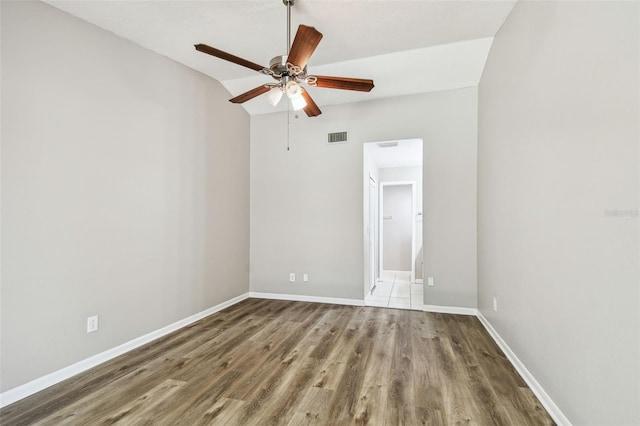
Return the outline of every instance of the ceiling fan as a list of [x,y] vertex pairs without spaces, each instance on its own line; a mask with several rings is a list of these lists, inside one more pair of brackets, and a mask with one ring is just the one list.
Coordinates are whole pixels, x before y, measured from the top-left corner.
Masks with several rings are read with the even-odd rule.
[[307,71],[307,63],[323,36],[320,32],[313,27],[303,25],[299,26],[292,45],[290,41],[291,28],[290,11],[296,0],[282,0],[287,9],[287,55],[274,57],[270,62],[268,68],[207,45],[203,44],[196,44],[195,49],[199,51],[245,67],[273,77],[277,82],[264,84],[230,99],[231,103],[243,103],[267,92],[269,101],[275,106],[285,92],[295,110],[303,109],[307,116],[312,117],[320,115],[321,111],[301,83],[317,87],[368,92],[372,90],[374,86],[373,80],[341,77],[310,75]]

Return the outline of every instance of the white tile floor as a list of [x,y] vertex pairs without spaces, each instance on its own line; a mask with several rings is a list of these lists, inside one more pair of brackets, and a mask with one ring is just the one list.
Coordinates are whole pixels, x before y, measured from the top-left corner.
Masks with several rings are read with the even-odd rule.
[[373,294],[368,294],[365,300],[365,305],[370,306],[417,310],[422,310],[423,300],[423,285],[410,283],[410,271],[383,271],[382,278],[382,282],[378,282]]

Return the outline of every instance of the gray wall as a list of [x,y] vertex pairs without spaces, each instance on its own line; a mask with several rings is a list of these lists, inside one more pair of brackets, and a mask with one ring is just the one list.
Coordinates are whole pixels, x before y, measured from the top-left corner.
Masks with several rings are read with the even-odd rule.
[[[478,307],[574,425],[640,424],[640,370],[638,206],[639,76],[639,11],[637,2],[519,2],[495,38],[479,88],[478,197]],[[607,210],[632,211],[626,216],[607,215]],[[498,312],[493,311],[491,298],[498,297]]]
[[[2,189],[1,387],[4,391],[189,316],[248,291],[249,118],[242,109],[228,106],[228,93],[214,80],[39,2],[2,2]],[[86,334],[86,318],[96,313],[100,316],[100,331]]]
[[[396,139],[422,138],[424,142],[424,192],[431,202],[430,209],[424,211],[425,275],[436,277],[436,286],[424,291],[426,303],[447,306],[476,307],[476,186],[477,88],[462,89],[344,105],[324,107],[322,116],[310,120],[302,113],[299,119],[292,118],[289,133],[292,150],[287,151],[287,117],[285,112],[251,117],[251,291],[363,299],[363,243],[364,239],[363,204],[363,143]],[[349,131],[350,143],[331,145],[326,144],[328,132]],[[311,282],[288,283],[288,272],[309,273]]]

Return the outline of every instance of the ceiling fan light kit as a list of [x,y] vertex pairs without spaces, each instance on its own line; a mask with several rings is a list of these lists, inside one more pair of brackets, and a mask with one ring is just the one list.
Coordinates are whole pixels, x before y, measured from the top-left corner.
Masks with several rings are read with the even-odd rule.
[[231,99],[231,103],[243,103],[267,92],[267,100],[275,107],[285,92],[294,110],[303,109],[308,117],[320,116],[321,111],[302,84],[315,87],[368,92],[374,88],[373,80],[366,79],[309,75],[307,71],[307,63],[323,36],[320,32],[311,26],[299,25],[293,44],[290,43],[291,20],[290,11],[296,0],[283,0],[283,4],[287,7],[287,55],[277,56],[271,59],[268,68],[204,44],[196,44],[194,49],[207,54],[240,65],[270,76],[275,79],[277,83],[267,83],[250,90]]
[[274,87],[270,89],[270,90],[267,94],[267,98],[271,105],[275,107],[279,102],[282,97],[283,93],[281,89],[277,87]]

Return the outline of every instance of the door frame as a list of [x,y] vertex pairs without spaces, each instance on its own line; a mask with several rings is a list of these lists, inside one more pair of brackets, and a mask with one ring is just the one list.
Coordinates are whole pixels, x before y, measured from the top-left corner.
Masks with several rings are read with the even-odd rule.
[[[374,292],[379,275],[377,274],[376,261],[379,265],[378,250],[377,251],[378,242],[378,219],[379,215],[378,208],[379,205],[378,200],[378,183],[376,178],[369,173],[369,194],[368,223],[367,227],[369,233],[368,237],[369,255],[369,275],[369,291],[371,295]],[[374,199],[371,198],[372,188],[375,195]],[[373,245],[371,243],[373,239]]]
[[382,278],[384,267],[384,244],[383,240],[384,218],[384,187],[389,186],[411,185],[411,213],[412,219],[411,242],[411,283],[415,283],[415,267],[416,245],[415,237],[416,223],[416,217],[417,213],[416,208],[416,182],[412,181],[388,181],[388,182],[379,182],[379,205],[378,209],[379,245],[379,258],[378,267],[379,265],[378,275]]

